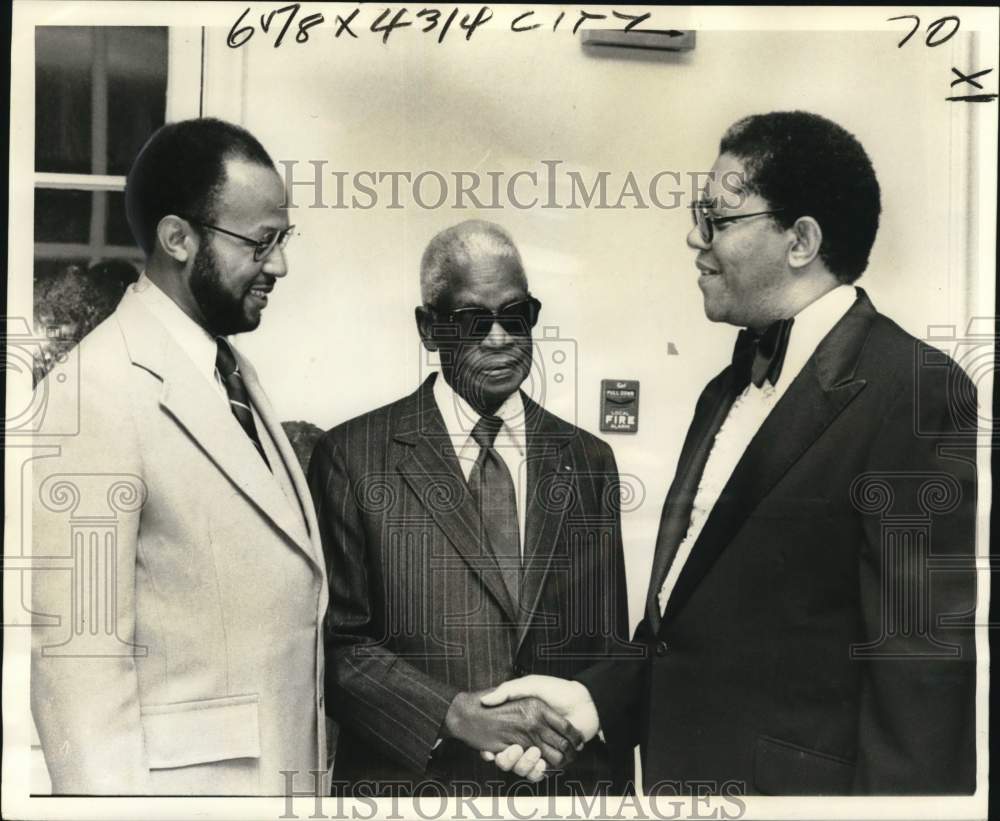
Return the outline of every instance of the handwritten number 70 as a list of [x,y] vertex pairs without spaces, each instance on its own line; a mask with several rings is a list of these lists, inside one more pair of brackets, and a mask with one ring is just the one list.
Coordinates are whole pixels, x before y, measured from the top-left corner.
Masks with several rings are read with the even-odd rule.
[[[925,41],[927,47],[936,47],[946,42],[953,37],[960,27],[959,17],[950,15],[935,20],[927,26],[927,35]],[[899,42],[897,47],[900,48],[907,43],[920,27],[920,18],[916,15],[902,15],[887,19],[890,21],[912,19],[914,23],[913,29]],[[953,26],[949,32],[938,38],[939,31],[947,24],[952,22]]]

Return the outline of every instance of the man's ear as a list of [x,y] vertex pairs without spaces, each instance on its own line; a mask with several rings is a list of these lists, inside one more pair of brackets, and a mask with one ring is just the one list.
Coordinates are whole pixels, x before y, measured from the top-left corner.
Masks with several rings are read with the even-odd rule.
[[415,318],[418,330],[424,346],[429,351],[437,351],[439,347],[432,334],[433,317],[428,309],[423,306],[417,306],[415,310]]
[[167,254],[179,263],[184,264],[196,253],[198,246],[190,225],[184,220],[174,215],[165,215],[159,222],[157,226],[157,241]]
[[794,234],[794,241],[788,251],[788,263],[794,269],[801,269],[806,267],[818,256],[822,242],[822,230],[815,218],[804,216],[798,219],[792,227]]

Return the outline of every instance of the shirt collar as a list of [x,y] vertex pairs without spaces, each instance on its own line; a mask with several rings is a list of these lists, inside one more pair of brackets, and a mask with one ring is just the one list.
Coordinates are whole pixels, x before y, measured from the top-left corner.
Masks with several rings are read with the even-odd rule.
[[815,352],[820,343],[850,308],[856,299],[856,289],[850,285],[841,285],[834,288],[809,304],[795,316],[780,376],[775,388],[780,391],[787,387],[795,378]]
[[193,362],[197,370],[211,381],[215,382],[217,347],[216,341],[205,329],[192,319],[158,286],[143,272],[138,281],[130,287],[145,306],[164,326],[169,334]]
[[[438,373],[433,386],[433,391],[436,404],[444,420],[446,429],[456,448],[462,448],[471,438],[471,431],[480,418],[480,414],[448,384],[442,373]],[[524,419],[525,410],[520,390],[515,390],[493,414],[505,422],[497,436],[499,442],[515,446],[522,457],[526,450],[526,437]]]

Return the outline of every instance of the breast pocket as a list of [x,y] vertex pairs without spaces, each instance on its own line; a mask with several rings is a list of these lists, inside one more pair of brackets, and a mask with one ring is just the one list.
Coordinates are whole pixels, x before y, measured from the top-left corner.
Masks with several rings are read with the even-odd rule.
[[255,693],[208,699],[143,706],[141,713],[151,784],[155,793],[198,794],[254,794],[259,791],[260,730],[259,725],[259,698]]
[[850,760],[774,738],[762,736],[757,739],[754,764],[754,780],[759,793],[770,795],[842,795],[850,792],[854,774],[854,764]]

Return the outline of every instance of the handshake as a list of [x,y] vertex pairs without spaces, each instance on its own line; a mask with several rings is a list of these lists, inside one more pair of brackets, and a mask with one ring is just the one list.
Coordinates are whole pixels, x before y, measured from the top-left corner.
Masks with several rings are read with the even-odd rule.
[[484,760],[493,761],[503,771],[511,771],[534,782],[541,780],[547,767],[561,767],[571,762],[575,756],[599,731],[599,718],[587,688],[579,682],[548,676],[531,675],[508,681],[491,691],[458,693],[445,716],[444,729],[446,736],[460,740],[480,753]]

